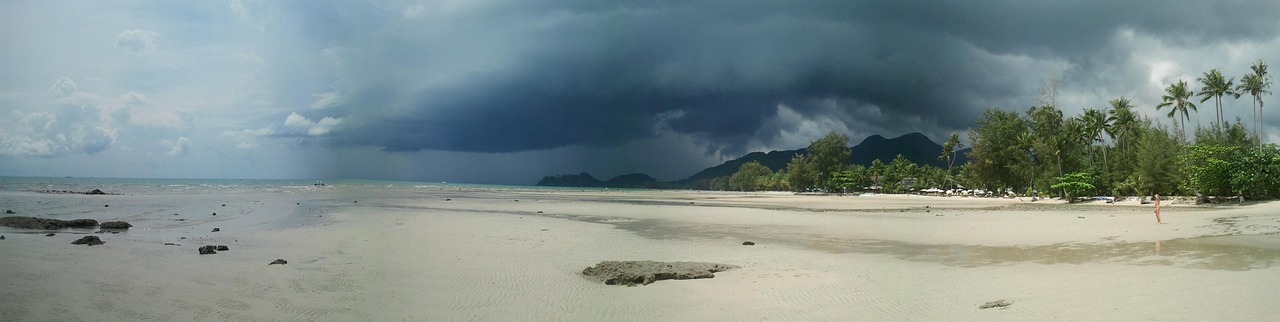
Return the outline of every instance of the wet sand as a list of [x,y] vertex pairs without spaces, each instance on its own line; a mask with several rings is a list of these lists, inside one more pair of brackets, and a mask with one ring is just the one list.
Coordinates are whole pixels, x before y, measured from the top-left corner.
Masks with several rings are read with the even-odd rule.
[[[442,189],[339,189],[315,194],[227,194],[184,196],[96,196],[5,193],[0,202],[23,215],[129,221],[136,227],[121,235],[100,234],[106,245],[74,246],[69,242],[91,232],[64,230],[53,236],[1,227],[0,320],[632,320],[731,321],[754,320],[1207,320],[1262,321],[1280,319],[1276,293],[1280,278],[1280,203],[1211,207],[1173,206],[1164,213],[1166,224],[1156,225],[1149,206],[1134,203],[1069,205],[1014,200],[879,195],[852,197],[662,191],[558,192]],[[606,260],[689,261],[723,263],[742,267],[707,279],[659,282],[639,287],[607,286],[580,276],[581,269]],[[198,256],[197,246],[229,245],[230,251]],[[1000,299],[1013,303],[1005,308],[979,309],[980,305]],[[287,259],[288,265],[266,265],[276,258]]]

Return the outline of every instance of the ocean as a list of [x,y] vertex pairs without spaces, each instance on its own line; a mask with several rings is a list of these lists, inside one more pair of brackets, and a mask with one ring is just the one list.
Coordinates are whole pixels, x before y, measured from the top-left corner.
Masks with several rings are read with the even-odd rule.
[[360,194],[369,190],[378,190],[384,193],[409,192],[426,190],[485,191],[600,191],[604,188],[545,187],[539,186],[505,185],[373,180],[342,179],[330,181],[263,179],[180,179],[158,178],[101,178],[57,177],[0,177],[0,192],[85,192],[97,189],[110,194],[149,195],[219,194],[228,193],[307,193],[328,192],[335,193],[348,192]]

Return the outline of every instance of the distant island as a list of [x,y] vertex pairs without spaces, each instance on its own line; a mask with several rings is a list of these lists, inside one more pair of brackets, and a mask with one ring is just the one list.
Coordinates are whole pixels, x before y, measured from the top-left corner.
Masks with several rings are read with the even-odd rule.
[[[645,174],[639,173],[626,174],[602,181],[587,173],[550,175],[544,177],[537,182],[537,186],[581,187],[645,188],[706,189],[712,179],[729,177],[739,170],[742,165],[753,162],[757,162],[774,172],[783,171],[794,156],[806,154],[806,148],[792,150],[761,152],[753,152],[700,171],[687,178],[669,182],[661,182]],[[944,147],[933,141],[923,134],[914,132],[891,139],[878,135],[869,136],[860,143],[849,148],[850,155],[848,163],[870,167],[876,160],[888,164],[899,155],[914,163],[946,168],[948,163],[938,158]],[[956,167],[965,163],[969,160],[965,155],[968,149],[960,150],[955,161]]]

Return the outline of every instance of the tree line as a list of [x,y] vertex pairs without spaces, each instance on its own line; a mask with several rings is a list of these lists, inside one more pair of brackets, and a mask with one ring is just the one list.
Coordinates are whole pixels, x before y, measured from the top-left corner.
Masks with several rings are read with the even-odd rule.
[[[1173,120],[1173,130],[1137,112],[1131,100],[1121,97],[1111,100],[1102,108],[1087,107],[1080,115],[1066,116],[1056,104],[1056,80],[1043,87],[1040,103],[1023,112],[994,108],[986,109],[968,132],[969,162],[957,167],[952,164],[963,147],[957,132],[952,134],[938,157],[948,168],[914,164],[900,155],[886,164],[877,159],[869,166],[849,164],[848,136],[832,132],[810,144],[805,154],[795,156],[786,168],[775,173],[757,162],[743,164],[735,174],[711,180],[712,190],[755,191],[759,190],[840,192],[872,189],[888,193],[901,193],[916,188],[964,188],[1070,198],[1088,195],[1195,195],[1213,199],[1232,197],[1280,198],[1280,151],[1275,144],[1261,143],[1263,97],[1270,94],[1271,79],[1265,62],[1258,60],[1237,83],[1214,68],[1196,80],[1201,86],[1198,93],[1184,80],[1168,86],[1155,109]],[[1238,117],[1233,123],[1223,119],[1222,98],[1238,98],[1248,95],[1254,109],[1251,127]],[[1202,105],[1212,99],[1217,117],[1209,126],[1196,126],[1192,139],[1186,135],[1190,113],[1198,113],[1195,97]]]
[[[742,165],[737,172],[730,176],[712,179],[709,186],[713,190],[823,192],[845,192],[860,191],[870,187],[889,193],[899,193],[906,192],[913,187],[939,187],[953,184],[955,179],[946,168],[917,164],[900,155],[887,163],[874,159],[869,166],[850,163],[849,137],[830,131],[826,136],[811,143],[804,154],[798,154],[792,158],[785,168],[775,173],[765,166],[757,162],[749,162]],[[956,134],[944,147],[944,153],[939,158],[950,163],[956,156],[957,151],[963,147]]]

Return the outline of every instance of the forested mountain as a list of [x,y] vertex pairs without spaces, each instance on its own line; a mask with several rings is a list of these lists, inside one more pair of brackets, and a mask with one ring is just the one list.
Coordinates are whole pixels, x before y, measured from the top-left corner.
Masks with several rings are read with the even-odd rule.
[[[879,135],[872,135],[851,148],[850,163],[859,165],[870,166],[873,161],[878,159],[885,163],[890,162],[900,154],[910,161],[917,164],[930,165],[946,168],[946,163],[938,158],[942,150],[942,146],[920,133],[911,133],[891,139],[887,139]],[[804,153],[805,148],[795,150],[773,151],[767,153],[757,152],[750,153],[739,158],[727,161],[719,165],[705,169],[687,178],[677,181],[678,184],[686,184],[719,177],[727,177],[736,172],[743,163],[757,162],[776,172],[785,168],[793,156]],[[959,152],[954,166],[960,166],[968,161],[967,155],[968,149]]]

